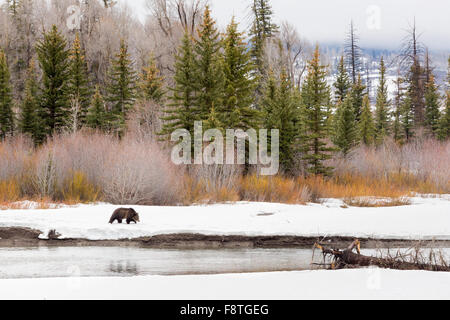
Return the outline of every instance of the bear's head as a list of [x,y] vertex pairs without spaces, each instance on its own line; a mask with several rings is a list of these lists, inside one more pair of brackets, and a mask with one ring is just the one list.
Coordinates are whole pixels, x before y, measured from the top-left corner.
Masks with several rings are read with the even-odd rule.
[[138,222],[140,222],[140,218],[138,213],[133,209],[130,209],[131,217],[130,217],[133,221],[137,223]]

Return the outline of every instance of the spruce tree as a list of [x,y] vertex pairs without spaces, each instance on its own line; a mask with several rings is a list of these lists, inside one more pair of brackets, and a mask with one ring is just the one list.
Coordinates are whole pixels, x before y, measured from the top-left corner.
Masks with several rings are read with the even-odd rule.
[[253,22],[250,30],[251,56],[260,77],[266,74],[266,68],[264,60],[266,41],[272,37],[278,31],[278,26],[273,21],[273,11],[269,2],[269,0],[254,0],[251,8],[253,16]]
[[412,101],[411,94],[410,90],[408,90],[403,101],[401,108],[401,114],[400,121],[403,132],[403,135],[407,142],[408,141],[414,136],[415,120],[415,116],[414,109],[415,111]]
[[253,77],[257,83],[255,95],[255,104],[257,109],[261,109],[261,99],[264,93],[265,87],[265,82],[268,76],[269,68],[265,58],[266,53],[266,44],[275,34],[278,30],[278,26],[273,21],[273,11],[269,2],[269,0],[252,0],[251,11],[252,11],[253,19],[249,34],[251,47],[250,48],[250,53],[252,61],[255,66]]
[[292,83],[289,78],[285,69],[283,69],[280,75],[279,84],[276,84],[272,75],[269,81],[269,85],[267,89],[265,100],[267,104],[264,111],[265,127],[269,129],[278,129],[280,134],[279,141],[280,168],[286,173],[292,172],[297,143],[299,124],[299,114],[294,101]]
[[348,94],[344,100],[338,104],[335,123],[336,123],[335,134],[333,141],[334,143],[345,156],[349,153],[352,148],[357,144],[358,136],[357,125],[353,108],[353,103],[351,94]]
[[446,106],[443,112],[442,113],[439,123],[438,138],[441,140],[445,140],[450,138],[450,91],[448,91],[447,94],[446,102]]
[[377,143],[381,143],[384,139],[389,133],[390,124],[389,123],[390,112],[389,107],[388,90],[386,82],[386,69],[383,57],[381,58],[380,65],[380,81],[377,92],[376,108],[375,113],[375,136]]
[[197,97],[196,103],[200,110],[202,121],[208,118],[212,108],[216,109],[221,107],[223,102],[224,85],[223,64],[220,51],[221,45],[219,37],[219,33],[215,25],[215,21],[212,19],[210,9],[206,5],[202,23],[199,28],[198,33],[198,40],[196,40],[194,49],[197,56],[195,67],[197,73],[194,80]]
[[36,144],[40,143],[42,138],[43,138],[39,129],[38,106],[39,108],[38,93],[38,86],[34,61],[32,60],[29,67],[28,72],[25,88],[25,96],[22,105],[21,112],[19,120],[19,127],[22,133],[32,138],[35,143]]
[[403,86],[404,80],[399,74],[395,81],[396,89],[394,99],[394,108],[395,106],[394,115],[394,120],[392,125],[392,129],[393,137],[396,142],[401,142],[403,138],[403,133],[401,121],[402,113],[402,108],[404,97],[404,90]]
[[166,140],[170,140],[170,136],[176,129],[185,129],[189,131],[192,137],[194,132],[194,122],[201,120],[200,115],[200,111],[196,103],[197,99],[195,82],[197,75],[195,64],[195,56],[193,50],[193,44],[190,34],[186,32],[183,38],[182,43],[175,58],[175,73],[174,78],[175,86],[171,90],[173,94],[169,97],[170,102],[164,111],[165,115],[163,118],[164,122],[160,135],[164,136]]
[[255,81],[251,78],[251,74],[254,68],[242,33],[238,32],[238,25],[233,18],[227,29],[227,33],[223,42],[224,50],[224,62],[223,66],[225,81],[225,89],[223,103],[217,110],[219,111],[221,120],[226,129],[241,129],[246,130],[250,128],[257,128],[257,112],[252,107],[254,99]]
[[325,166],[324,161],[331,158],[330,154],[334,149],[327,146],[326,138],[327,126],[327,122],[326,105],[328,105],[330,100],[330,93],[326,79],[327,74],[326,67],[320,64],[320,58],[319,47],[317,46],[312,59],[308,64],[308,74],[302,90],[302,99],[303,105],[302,110],[304,113],[301,118],[305,120],[305,128],[308,134],[302,138],[304,156],[304,160],[308,163],[308,171],[313,174],[329,176],[332,172],[332,168]]
[[440,96],[436,85],[434,76],[431,74],[428,82],[426,86],[425,99],[425,124],[430,133],[434,135],[438,134],[439,126],[439,122],[441,117],[439,107],[440,101]]
[[66,128],[69,122],[70,106],[68,93],[69,75],[69,52],[66,47],[67,45],[66,41],[55,25],[54,25],[49,33],[45,33],[43,39],[38,42],[36,49],[40,66],[42,70],[42,83],[39,113],[43,133],[46,135],[52,135],[56,132],[60,132]]
[[8,135],[12,135],[14,127],[13,102],[12,93],[10,83],[10,74],[5,53],[1,48],[0,50],[0,140],[4,140]]
[[356,120],[359,121],[360,119],[361,114],[362,110],[363,100],[366,93],[365,92],[366,86],[363,84],[360,73],[359,75],[358,73],[356,82],[352,87],[351,92],[353,104],[354,111]]
[[369,145],[373,143],[375,135],[375,126],[371,109],[369,95],[365,95],[363,102],[363,107],[361,116],[360,120],[358,124],[359,138],[361,142],[366,145]]
[[340,61],[338,67],[338,73],[336,81],[334,84],[335,90],[335,103],[342,102],[346,97],[351,88],[351,84],[347,71],[345,67],[345,63],[344,56],[341,56]]
[[124,40],[121,40],[119,52],[115,55],[115,59],[112,61],[109,73],[109,82],[107,90],[108,94],[107,100],[110,104],[112,113],[114,114],[117,120],[116,128],[120,133],[124,128],[129,112],[134,104],[136,96],[136,75],[133,69],[133,63],[129,54],[127,45]]
[[74,40],[70,54],[70,63],[68,89],[70,99],[73,131],[79,129],[86,123],[86,116],[89,108],[91,97],[91,93],[89,85],[87,66],[83,49],[81,48],[81,44],[78,32]]
[[149,59],[148,66],[144,67],[141,76],[140,86],[141,96],[144,100],[151,101],[158,103],[162,102],[165,94],[164,85],[164,79],[157,67],[153,55],[151,55]]
[[86,118],[86,126],[93,129],[97,129],[102,131],[106,131],[111,125],[108,121],[108,117],[107,112],[105,108],[105,103],[102,95],[98,86],[96,86],[96,89],[92,99],[91,105],[88,111]]

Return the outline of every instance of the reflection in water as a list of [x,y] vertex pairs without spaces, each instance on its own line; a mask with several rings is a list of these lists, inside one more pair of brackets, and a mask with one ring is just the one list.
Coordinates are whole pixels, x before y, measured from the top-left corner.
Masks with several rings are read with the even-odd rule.
[[116,273],[121,276],[137,276],[139,275],[138,266],[136,262],[128,261],[113,261],[110,263],[108,271],[111,273]]

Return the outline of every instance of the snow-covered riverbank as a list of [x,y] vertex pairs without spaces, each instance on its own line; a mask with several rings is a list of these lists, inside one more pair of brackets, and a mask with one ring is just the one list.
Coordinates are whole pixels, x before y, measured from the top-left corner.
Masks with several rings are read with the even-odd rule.
[[317,300],[336,299],[450,299],[450,273],[444,273],[367,269],[359,270],[317,271],[239,274],[191,276],[154,276],[127,278],[63,278],[39,279],[0,280],[0,299],[106,299],[121,300],[160,299],[191,300],[242,300],[313,299]]
[[55,229],[64,238],[79,238],[93,240],[110,240],[127,239],[166,234],[193,233],[208,235],[277,236],[295,236],[310,237],[323,236],[336,237],[343,236],[382,239],[397,239],[412,240],[427,239],[450,240],[450,203],[448,195],[440,198],[413,198],[410,206],[380,208],[344,208],[341,200],[328,200],[324,204],[290,205],[267,203],[244,203],[181,207],[133,207],[139,212],[142,222],[136,225],[109,225],[108,221],[113,211],[119,207],[107,204],[85,205],[48,210],[12,210],[0,211],[0,228],[13,227],[32,228],[43,232],[41,237],[45,238],[49,230]]

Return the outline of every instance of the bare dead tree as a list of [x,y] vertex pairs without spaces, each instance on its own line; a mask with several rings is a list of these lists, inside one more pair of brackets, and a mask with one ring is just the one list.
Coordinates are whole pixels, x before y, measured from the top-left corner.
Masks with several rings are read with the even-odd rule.
[[424,99],[425,83],[426,78],[422,64],[422,60],[425,50],[423,45],[419,40],[420,36],[417,31],[415,18],[413,24],[407,31],[407,35],[403,41],[401,52],[399,56],[399,61],[401,68],[406,74],[406,78],[409,83],[409,92],[416,125],[419,126],[424,122],[424,115],[425,103]]
[[357,82],[358,75],[361,70],[361,58],[362,54],[361,49],[358,44],[359,38],[357,35],[356,30],[354,26],[353,21],[351,21],[349,31],[345,43],[344,49],[345,55],[353,84]]

